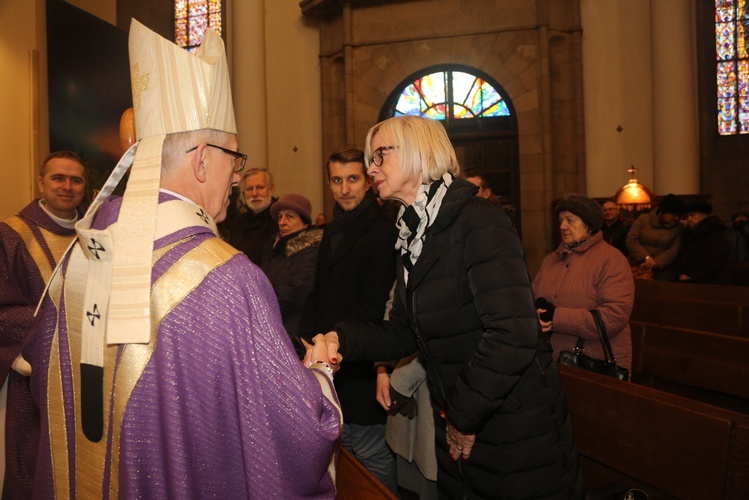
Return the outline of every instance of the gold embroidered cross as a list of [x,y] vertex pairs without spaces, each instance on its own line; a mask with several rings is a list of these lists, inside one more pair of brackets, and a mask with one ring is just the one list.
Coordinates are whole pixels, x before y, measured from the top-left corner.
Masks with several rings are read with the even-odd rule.
[[134,110],[139,110],[141,103],[141,93],[149,88],[150,84],[150,74],[148,73],[141,75],[139,69],[139,65],[137,62],[132,68],[132,82],[133,104]]

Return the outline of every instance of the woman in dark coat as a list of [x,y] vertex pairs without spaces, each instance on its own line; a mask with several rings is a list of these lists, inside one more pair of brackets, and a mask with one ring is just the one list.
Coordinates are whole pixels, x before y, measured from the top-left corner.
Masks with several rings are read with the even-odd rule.
[[299,352],[304,352],[296,336],[296,332],[304,307],[305,302],[313,287],[316,261],[323,230],[316,228],[309,228],[311,216],[311,202],[305,197],[298,194],[287,194],[269,208],[274,220],[278,220],[279,232],[273,245],[265,250],[262,268],[272,284],[278,300],[284,326]]
[[686,230],[683,235],[683,243],[677,263],[678,275],[678,281],[694,283],[731,284],[730,260],[732,251],[732,246],[725,225],[716,215],[712,214],[712,204],[705,202],[694,202],[684,208],[686,216]]
[[327,342],[331,352],[338,348],[343,360],[366,359],[380,360],[401,358],[419,349],[426,364],[435,420],[439,495],[443,498],[552,498],[559,499],[582,498],[582,487],[566,403],[547,336],[540,333],[523,248],[504,210],[474,196],[476,186],[456,178],[459,169],[453,149],[441,123],[407,115],[387,120],[370,129],[366,142],[368,171],[383,198],[402,202],[398,223],[401,260],[390,320],[375,324],[341,323],[333,332],[315,337],[316,342]]

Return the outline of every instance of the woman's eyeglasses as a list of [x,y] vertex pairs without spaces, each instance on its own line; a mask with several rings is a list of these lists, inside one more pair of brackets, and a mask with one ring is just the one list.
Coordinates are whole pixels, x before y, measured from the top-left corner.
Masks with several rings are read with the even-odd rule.
[[377,167],[381,166],[383,162],[383,151],[391,150],[399,148],[396,146],[383,146],[378,148],[373,151],[372,156],[369,161],[370,165],[373,164]]

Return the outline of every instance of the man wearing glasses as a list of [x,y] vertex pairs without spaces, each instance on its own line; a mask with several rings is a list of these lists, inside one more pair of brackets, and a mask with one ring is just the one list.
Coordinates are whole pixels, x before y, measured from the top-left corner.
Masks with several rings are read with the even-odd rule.
[[[326,166],[331,190],[336,203],[333,212],[334,217],[325,227],[319,250],[313,291],[308,298],[300,324],[299,334],[309,341],[315,334],[328,331],[339,322],[348,320],[369,321],[382,321],[390,291],[395,281],[397,232],[393,223],[376,201],[364,164],[364,153],[358,149],[343,147],[332,153]],[[386,413],[376,400],[376,375],[372,362],[347,362],[336,376],[336,386],[345,422],[341,442],[370,472],[392,491],[396,493],[395,460],[385,440]]]
[[[216,223],[224,219],[232,189],[238,182],[247,157],[239,151],[223,41],[209,29],[197,55],[184,51],[133,20],[130,31],[130,56],[137,143],[127,152],[77,228],[78,240],[53,278],[44,301],[42,320],[22,352],[32,367],[32,387],[41,412],[41,432],[34,495],[43,498],[335,498],[334,459],[342,421],[332,379],[337,363],[319,348],[311,348],[301,364],[283,327],[273,288],[263,273],[242,254],[219,238]],[[107,196],[131,162],[132,166],[123,198]]]

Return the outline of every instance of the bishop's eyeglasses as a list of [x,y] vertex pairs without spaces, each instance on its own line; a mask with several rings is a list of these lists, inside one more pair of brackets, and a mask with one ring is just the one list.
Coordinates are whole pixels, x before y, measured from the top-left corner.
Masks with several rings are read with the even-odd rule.
[[[206,143],[206,146],[212,147],[218,149],[234,158],[234,167],[233,171],[238,174],[244,169],[247,159],[247,155],[242,153],[225,148],[214,144]],[[188,153],[195,151],[200,146],[196,146],[186,151]]]

